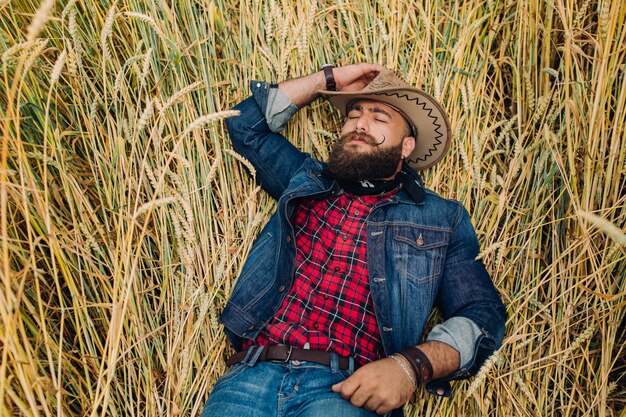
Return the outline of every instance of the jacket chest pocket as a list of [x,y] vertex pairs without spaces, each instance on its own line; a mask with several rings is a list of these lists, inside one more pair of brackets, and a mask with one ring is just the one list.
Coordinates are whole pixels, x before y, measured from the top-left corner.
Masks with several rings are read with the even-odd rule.
[[392,243],[393,249],[394,267],[398,273],[409,281],[420,284],[429,281],[438,276],[442,273],[444,260],[448,242],[451,232],[444,229],[433,229],[425,227],[415,226],[393,226],[392,231]]

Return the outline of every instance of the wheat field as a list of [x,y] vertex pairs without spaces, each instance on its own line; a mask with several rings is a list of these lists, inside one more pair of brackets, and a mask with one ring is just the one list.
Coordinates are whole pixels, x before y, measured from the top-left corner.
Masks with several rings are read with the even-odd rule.
[[[621,0],[435,0],[429,1],[264,0],[65,1],[0,0],[0,124],[2,131],[0,170],[0,416],[198,416],[216,379],[225,371],[224,358],[231,352],[218,319],[253,240],[275,207],[273,202],[246,173],[249,163],[232,151],[223,123],[233,105],[247,96],[250,79],[277,81],[314,72],[324,63],[381,63],[438,98],[449,112],[455,139],[445,160],[423,174],[429,188],[462,202],[469,210],[478,233],[484,260],[509,311],[504,342],[475,378],[455,383],[453,399],[439,399],[419,390],[406,410],[408,416],[626,416],[626,82],[626,4]],[[298,147],[325,159],[341,119],[328,103],[319,100],[296,116],[285,133]]]

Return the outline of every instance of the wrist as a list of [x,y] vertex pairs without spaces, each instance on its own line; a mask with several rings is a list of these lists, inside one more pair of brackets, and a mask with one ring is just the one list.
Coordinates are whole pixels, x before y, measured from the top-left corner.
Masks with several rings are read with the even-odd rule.
[[337,91],[337,86],[334,75],[333,69],[333,65],[331,64],[324,64],[322,67],[322,72],[324,73],[325,81],[325,89],[328,91]]
[[403,356],[399,354],[395,354],[390,356],[405,373],[411,382],[413,389],[413,391],[417,390],[417,383],[416,376],[412,369],[410,364],[407,359]]
[[416,383],[426,383],[433,379],[433,370],[431,362],[425,354],[419,349],[415,347],[411,347],[401,351],[397,354],[405,358],[410,365],[415,375]]

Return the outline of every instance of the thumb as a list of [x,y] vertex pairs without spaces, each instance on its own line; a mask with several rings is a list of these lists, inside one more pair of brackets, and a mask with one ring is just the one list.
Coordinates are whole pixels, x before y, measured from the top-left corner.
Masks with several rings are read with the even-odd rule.
[[339,382],[341,383],[334,384],[331,388],[333,392],[339,392],[341,391],[341,387],[343,383],[344,382]]

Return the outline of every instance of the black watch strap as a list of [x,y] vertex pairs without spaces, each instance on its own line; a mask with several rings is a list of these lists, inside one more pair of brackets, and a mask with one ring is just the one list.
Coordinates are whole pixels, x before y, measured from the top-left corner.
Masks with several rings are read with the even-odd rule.
[[330,64],[324,64],[322,68],[324,72],[326,83],[326,87],[327,91],[337,91],[337,88],[333,73],[333,66]]

